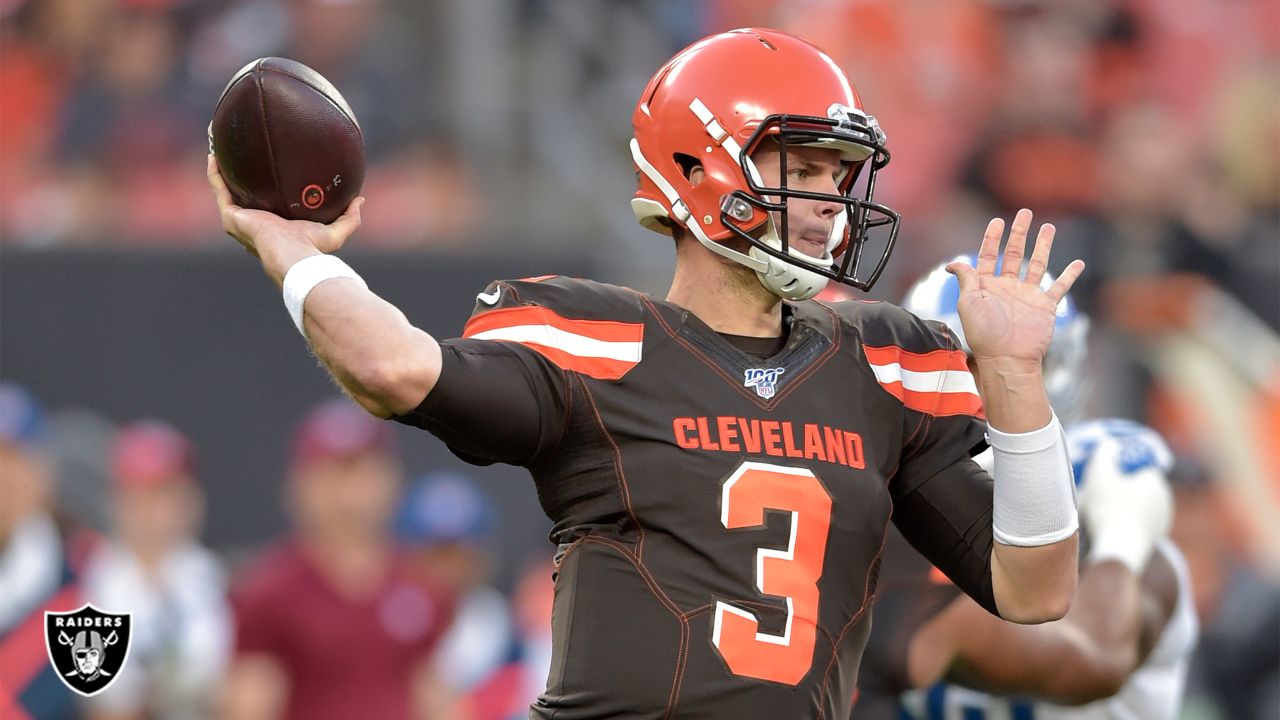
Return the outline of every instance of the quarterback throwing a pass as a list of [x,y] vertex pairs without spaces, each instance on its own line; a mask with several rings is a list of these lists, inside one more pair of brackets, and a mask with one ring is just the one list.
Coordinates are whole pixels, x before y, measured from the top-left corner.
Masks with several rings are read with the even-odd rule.
[[[471,463],[512,463],[529,468],[558,546],[553,661],[547,688],[530,710],[538,718],[845,718],[868,631],[882,546],[891,520],[941,570],[988,611],[1024,624],[1055,620],[1066,612],[1075,589],[1078,523],[1064,439],[1045,393],[1040,364],[1052,337],[1055,307],[1084,267],[1075,260],[1046,291],[1038,286],[1049,257],[1054,228],[1043,225],[1020,277],[1032,213],[1024,210],[1012,221],[1001,274],[995,272],[1005,223],[993,219],[982,240],[977,268],[953,266],[962,286],[961,314],[982,382],[976,384],[954,335],[888,303],[820,303],[810,300],[831,280],[868,290],[885,265],[897,233],[898,215],[873,199],[876,176],[889,162],[885,135],[831,57],[798,38],[772,30],[744,29],[707,37],[676,55],[655,73],[636,106],[631,150],[639,180],[631,208],[643,226],[674,237],[678,265],[665,300],[591,281],[554,277],[495,282],[481,292],[463,338],[440,341],[415,326],[332,254],[359,228],[361,199],[330,226],[294,221],[234,206],[211,157],[208,170],[226,231],[258,256],[313,350],[347,392],[369,412],[427,429]],[[994,479],[970,459],[989,442],[996,452]]]

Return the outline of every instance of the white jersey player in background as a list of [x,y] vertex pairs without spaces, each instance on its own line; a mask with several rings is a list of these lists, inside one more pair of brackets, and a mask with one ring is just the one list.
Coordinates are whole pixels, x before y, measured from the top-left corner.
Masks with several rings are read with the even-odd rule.
[[[1069,296],[1060,303],[1053,342],[1045,361],[1046,386],[1056,412],[1063,420],[1078,487],[1079,511],[1087,542],[1080,581],[1072,611],[1061,621],[1039,626],[1018,626],[999,621],[961,595],[912,632],[905,670],[911,689],[900,697],[899,717],[911,720],[1176,720],[1198,629],[1187,566],[1180,551],[1166,535],[1172,518],[1172,496],[1165,479],[1173,464],[1172,454],[1156,432],[1138,423],[1116,419],[1071,423],[1085,392],[1081,375],[1088,323]],[[955,307],[959,296],[956,280],[940,266],[913,286],[902,306],[920,316],[945,322],[964,344],[964,331]]]

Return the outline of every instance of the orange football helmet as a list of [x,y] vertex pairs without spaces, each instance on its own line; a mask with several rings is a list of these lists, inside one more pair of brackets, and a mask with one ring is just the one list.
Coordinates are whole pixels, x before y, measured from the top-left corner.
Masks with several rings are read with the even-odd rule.
[[[674,223],[686,228],[708,249],[754,270],[767,289],[788,300],[813,298],[831,279],[867,291],[880,276],[896,241],[900,216],[892,209],[872,201],[876,173],[890,161],[884,134],[873,117],[865,113],[853,85],[830,57],[815,46],[784,32],[765,29],[740,29],[704,38],[674,56],[650,80],[633,113],[632,156],[637,169],[638,189],[631,203],[636,219],[647,228],[670,235]],[[789,247],[787,227],[787,199],[794,197],[841,203],[844,207],[833,228],[823,257],[817,259]],[[838,183],[839,195],[787,189],[785,161],[788,144],[837,149],[848,169]],[[783,165],[779,187],[766,187],[750,156],[763,139],[776,138]],[[870,229],[888,233],[878,258],[862,257]],[[695,162],[705,169],[705,178],[695,186],[686,175]],[[736,236],[749,242],[746,254],[723,243]],[[777,213],[781,227],[776,227],[770,213]]]

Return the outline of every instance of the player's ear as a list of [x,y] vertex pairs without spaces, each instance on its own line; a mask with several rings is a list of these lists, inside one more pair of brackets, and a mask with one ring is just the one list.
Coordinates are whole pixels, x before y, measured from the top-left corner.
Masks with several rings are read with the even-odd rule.
[[705,169],[694,156],[677,153],[674,158],[684,175],[689,181],[692,186],[698,186],[705,178]]

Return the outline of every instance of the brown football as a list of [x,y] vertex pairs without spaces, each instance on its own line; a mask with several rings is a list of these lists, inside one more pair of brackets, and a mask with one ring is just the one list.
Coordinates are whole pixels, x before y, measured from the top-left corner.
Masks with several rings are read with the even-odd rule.
[[353,111],[335,87],[321,75],[298,61],[268,56],[249,63],[232,77],[221,95],[209,127],[210,150],[215,154],[222,174],[236,202],[243,207],[266,210],[286,218],[328,223],[338,218],[359,193],[364,179],[365,161],[363,137]]

